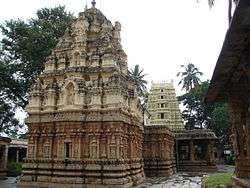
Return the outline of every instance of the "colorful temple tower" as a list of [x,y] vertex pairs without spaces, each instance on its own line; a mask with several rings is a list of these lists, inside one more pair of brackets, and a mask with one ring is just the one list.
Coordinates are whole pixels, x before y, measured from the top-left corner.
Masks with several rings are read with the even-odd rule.
[[45,63],[45,68],[31,88],[27,110],[29,116],[26,120],[28,127],[28,152],[19,186],[40,187],[73,187],[93,186],[98,187],[129,187],[142,181],[144,177],[142,154],[143,132],[143,120],[142,111],[135,84],[129,77],[127,73],[127,57],[122,48],[120,35],[121,25],[116,21],[114,26],[95,6],[95,1],[92,1],[92,7],[79,14],[79,16],[65,32]]
[[184,129],[183,121],[182,120],[178,102],[176,98],[175,90],[172,82],[170,83],[166,82],[162,82],[156,83],[152,82],[148,102],[148,110],[151,115],[151,116],[150,120],[152,125],[157,125],[166,126],[170,128],[172,131],[177,130]]

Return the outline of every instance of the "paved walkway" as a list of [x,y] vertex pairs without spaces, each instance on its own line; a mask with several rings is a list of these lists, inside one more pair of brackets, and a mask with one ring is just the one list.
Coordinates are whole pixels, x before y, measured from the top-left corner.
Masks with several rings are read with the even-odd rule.
[[156,178],[147,178],[145,183],[142,184],[136,187],[137,188],[201,188],[201,181],[202,175],[196,175],[196,176],[188,174],[183,173],[179,173],[167,178],[168,177]]
[[0,180],[0,188],[16,188],[16,178],[14,177],[8,177],[8,178],[4,180]]
[[[136,187],[137,188],[200,188],[201,186],[201,179],[204,174],[198,174],[194,175],[185,173],[178,173],[174,175],[170,177],[169,177],[147,178],[145,182],[142,184]],[[4,180],[0,180],[0,188],[16,188],[16,178],[10,177],[8,179]],[[234,166],[230,166],[220,165],[218,167],[218,171],[221,172],[233,172],[234,170]]]

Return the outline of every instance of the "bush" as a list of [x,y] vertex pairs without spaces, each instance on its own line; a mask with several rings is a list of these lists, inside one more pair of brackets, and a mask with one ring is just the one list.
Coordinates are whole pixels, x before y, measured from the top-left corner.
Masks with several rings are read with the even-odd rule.
[[22,171],[22,163],[12,162],[11,161],[8,165],[8,176],[17,176],[21,175]]
[[232,154],[231,156],[227,156],[226,159],[225,163],[228,165],[235,165],[235,158]]

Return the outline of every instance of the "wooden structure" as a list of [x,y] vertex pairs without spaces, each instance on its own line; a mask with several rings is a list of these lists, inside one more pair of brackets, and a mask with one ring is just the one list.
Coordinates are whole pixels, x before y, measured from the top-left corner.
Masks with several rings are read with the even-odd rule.
[[213,132],[209,130],[205,129],[199,129],[195,130],[180,130],[175,132],[175,143],[176,163],[177,171],[203,172],[210,172],[215,171],[217,170],[215,157],[215,153],[216,149],[215,144],[217,138]]
[[226,35],[224,43],[218,60],[214,72],[209,90],[206,99],[207,102],[218,101],[225,101],[229,103],[232,127],[232,134],[231,136],[236,157],[236,165],[234,181],[234,187],[237,188],[250,187],[250,114],[249,110],[250,104],[250,35],[250,0],[240,0],[235,12],[229,29]]

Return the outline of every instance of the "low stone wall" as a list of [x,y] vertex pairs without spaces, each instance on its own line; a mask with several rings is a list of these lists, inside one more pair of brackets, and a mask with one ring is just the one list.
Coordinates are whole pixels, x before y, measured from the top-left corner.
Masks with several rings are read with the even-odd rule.
[[232,177],[233,179],[233,188],[249,188],[250,186],[250,179],[241,179],[234,176]]
[[[28,154],[23,167],[23,174],[18,185],[22,187],[28,186],[31,187],[72,187],[73,183],[74,188],[81,187],[129,187],[140,183],[144,178],[142,151],[143,133],[140,127],[130,124],[126,124],[122,122],[85,122],[84,126],[83,124],[74,122],[59,123],[61,124],[55,124],[55,134],[48,138],[50,124],[33,125],[30,130],[29,135],[29,147]],[[42,126],[44,131],[38,137],[33,129]],[[45,149],[47,145],[50,146],[48,153]],[[69,150],[67,154],[66,144]],[[35,145],[37,149],[32,148]],[[51,145],[46,143],[52,143]],[[70,155],[67,157],[64,155]]]
[[146,126],[144,132],[143,154],[144,162],[144,169],[146,176],[169,176],[175,173],[176,171],[174,156],[174,136],[170,129],[165,126]]

